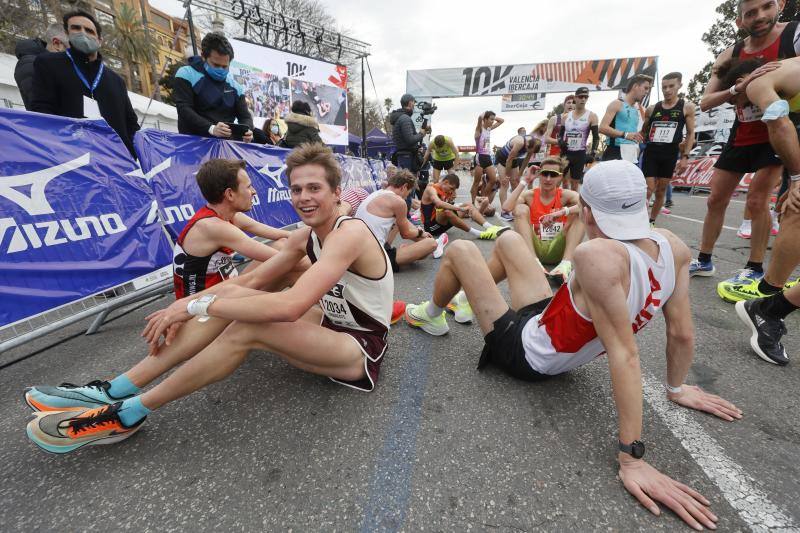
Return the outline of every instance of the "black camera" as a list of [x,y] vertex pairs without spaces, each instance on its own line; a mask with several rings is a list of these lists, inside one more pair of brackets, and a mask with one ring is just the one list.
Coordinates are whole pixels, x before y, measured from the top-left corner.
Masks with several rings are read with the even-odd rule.
[[423,129],[427,129],[429,125],[429,121],[427,117],[433,114],[437,110],[437,106],[431,102],[423,101],[418,104],[418,108],[423,119],[422,126]]

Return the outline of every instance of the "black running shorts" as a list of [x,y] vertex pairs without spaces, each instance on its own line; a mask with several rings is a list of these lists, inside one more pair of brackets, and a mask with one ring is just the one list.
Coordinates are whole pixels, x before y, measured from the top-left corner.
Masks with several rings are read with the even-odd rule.
[[565,172],[569,172],[569,177],[580,182],[583,182],[584,170],[587,159],[586,151],[580,151],[569,151],[565,152],[565,157],[567,161]]
[[482,168],[487,168],[492,166],[492,159],[490,155],[484,154],[479,154],[475,157],[477,157],[477,164]]
[[679,156],[679,150],[664,150],[647,148],[644,153],[642,165],[642,169],[645,177],[652,178],[672,178],[674,174],[674,170]]
[[454,165],[455,159],[444,160],[440,161],[438,160],[432,159],[432,165],[434,169],[441,170],[447,170],[451,169]]
[[541,381],[551,376],[540,373],[531,368],[526,359],[522,339],[523,328],[530,319],[544,311],[552,298],[547,298],[538,302],[526,306],[516,311],[510,309],[494,322],[493,330],[485,336],[485,344],[478,365],[479,370],[491,363],[499,367],[513,377],[527,381]]
[[723,149],[714,167],[719,169],[743,174],[754,172],[766,167],[780,165],[782,164],[780,160],[769,143],[743,146],[733,146],[731,142],[728,142]]
[[384,243],[384,248],[389,258],[393,273],[399,272],[399,266],[396,261],[396,257],[397,251],[396,247],[394,247],[387,243]]

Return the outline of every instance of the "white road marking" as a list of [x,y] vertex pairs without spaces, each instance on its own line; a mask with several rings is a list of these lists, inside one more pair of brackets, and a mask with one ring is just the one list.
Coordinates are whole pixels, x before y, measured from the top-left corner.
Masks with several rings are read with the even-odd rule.
[[654,377],[643,373],[643,391],[646,400],[704,472],[719,488],[726,499],[753,532],[798,531],[798,526],[772,502],[752,477],[747,474],[740,465],[727,456],[721,446],[690,416],[688,410],[673,403],[666,399],[663,385]]
[[[701,225],[704,224],[704,221],[699,220],[691,218],[673,214],[668,214],[670,215],[662,215],[664,216],[676,218],[683,220],[690,221],[701,224]],[[737,228],[724,225],[722,227],[729,230],[736,231],[739,229]]]
[[[705,201],[707,200],[707,196],[701,196],[688,195],[684,196],[679,196],[682,198],[697,199]],[[742,200],[731,199],[730,201],[734,203],[746,204],[746,201]]]

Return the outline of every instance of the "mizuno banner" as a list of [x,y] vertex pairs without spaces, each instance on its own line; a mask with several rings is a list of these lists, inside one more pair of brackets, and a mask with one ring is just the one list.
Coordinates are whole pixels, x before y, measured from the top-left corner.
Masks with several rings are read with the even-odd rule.
[[127,282],[170,264],[172,253],[152,206],[153,196],[146,182],[137,176],[137,166],[116,133],[103,121],[79,120],[4,109],[0,111],[0,282],[0,326],[7,325]]
[[595,90],[617,90],[626,86],[628,80],[638,74],[655,75],[658,57],[634,57],[628,58],[514,65],[485,66],[407,71],[406,91],[418,99],[424,97],[455,97],[482,96],[530,93],[572,92],[582,86]]

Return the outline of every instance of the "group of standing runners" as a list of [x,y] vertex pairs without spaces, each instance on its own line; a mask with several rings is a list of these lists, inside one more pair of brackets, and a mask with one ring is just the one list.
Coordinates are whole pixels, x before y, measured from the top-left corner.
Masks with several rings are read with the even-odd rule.
[[[344,197],[339,166],[329,149],[314,144],[297,147],[285,161],[292,203],[305,227],[289,232],[265,226],[247,217],[255,192],[240,161],[210,160],[197,173],[197,183],[208,203],[190,220],[176,242],[174,259],[176,302],[146,318],[147,355],[135,366],[109,381],[30,387],[24,397],[36,416],[27,426],[28,437],[46,452],[65,453],[87,445],[108,444],[131,437],[154,410],[230,375],[254,349],[276,354],[295,367],[362,391],[375,390],[393,322],[394,275],[402,265],[431,255],[441,258],[430,299],[403,308],[405,322],[435,336],[449,332],[446,310],[462,325],[476,322],[484,337],[477,368],[493,365],[521,380],[538,382],[606,356],[619,423],[618,444],[619,475],[626,489],[656,515],[663,503],[694,528],[714,528],[717,520],[704,496],[659,471],[644,460],[642,381],[636,335],[662,311],[667,325],[665,392],[670,402],[732,421],[743,416],[734,404],[685,383],[695,352],[689,276],[713,272],[708,246],[695,261],[688,247],[672,232],[652,227],[669,176],[684,164],[691,147],[694,106],[678,98],[681,76],[670,74],[663,78],[664,100],[646,109],[643,121],[638,106],[653,81],[643,76],[632,79],[624,99],[610,104],[602,119],[585,107],[590,91],[580,87],[565,104],[565,113],[536,128],[533,136],[519,131],[491,158],[490,132],[503,122],[492,112],[481,113],[475,132],[478,150],[470,203],[455,203],[460,177],[451,171],[457,152],[451,138],[436,136],[424,157],[433,160],[434,174],[420,200],[422,228],[409,222],[406,199],[417,187],[417,177],[405,170],[393,172],[383,190]],[[785,331],[783,319],[800,305],[800,287],[782,289],[800,259],[800,145],[792,119],[800,110],[800,59],[762,64],[787,55],[756,54],[798,25],[765,24],[779,4],[773,0],[741,0],[739,19],[752,36],[719,58],[702,104],[707,107],[731,100],[737,107],[737,123],[718,167],[706,222],[714,228],[717,205],[739,172],[778,158],[759,170],[752,208],[775,180],[783,163],[788,183],[778,209],[784,214],[768,272],[752,281],[754,258],[737,290],[747,294],[737,305],[737,314],[753,329],[752,346],[762,358],[782,365],[789,361],[779,340]],[[441,238],[452,225],[495,244],[487,260],[472,241],[460,238],[444,249]],[[485,220],[495,182],[500,182],[501,211],[511,215],[514,229]],[[601,162],[583,172],[597,150],[600,132],[611,140]],[[255,260],[238,276],[230,261],[235,251]],[[548,153],[536,170],[527,167],[533,154],[543,149]],[[271,247],[248,238],[244,231],[277,241]],[[641,171],[637,165],[639,141],[648,140]],[[511,302],[507,304],[496,284],[507,279]],[[394,249],[391,243],[396,234],[413,242]],[[741,144],[744,138],[760,140],[766,131],[766,144]],[[148,390],[143,389],[173,369],[165,379]],[[743,56],[760,61],[732,61]]]

